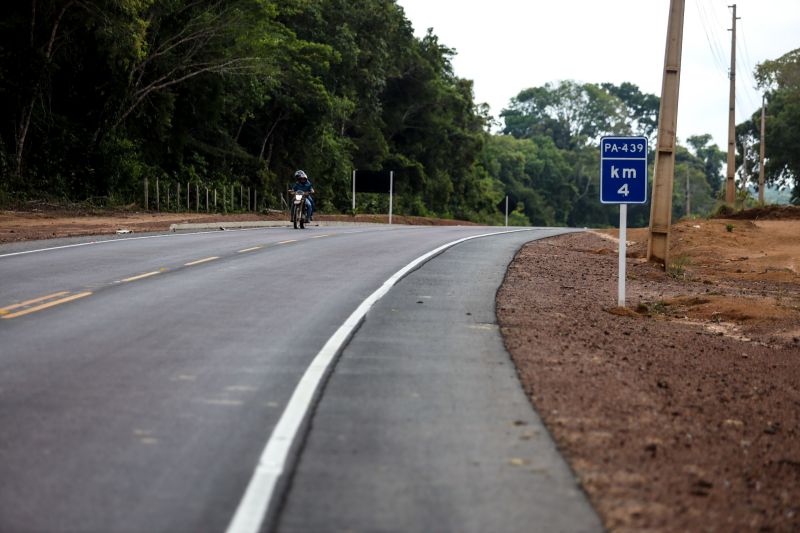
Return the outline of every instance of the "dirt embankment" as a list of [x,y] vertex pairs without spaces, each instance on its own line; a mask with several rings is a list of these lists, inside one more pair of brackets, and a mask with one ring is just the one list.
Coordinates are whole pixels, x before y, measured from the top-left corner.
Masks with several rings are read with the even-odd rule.
[[645,262],[647,230],[634,230],[629,234],[628,307],[616,309],[617,249],[612,232],[576,234],[532,243],[524,248],[512,264],[498,296],[498,316],[507,345],[518,368],[523,385],[573,467],[609,530],[623,531],[800,531],[800,272],[800,220],[743,220],[684,221],[672,228],[671,264],[668,272]]

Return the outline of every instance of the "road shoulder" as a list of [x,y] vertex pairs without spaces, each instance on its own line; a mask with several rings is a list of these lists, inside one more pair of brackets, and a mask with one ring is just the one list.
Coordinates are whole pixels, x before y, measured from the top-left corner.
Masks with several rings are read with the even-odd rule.
[[456,246],[409,275],[377,303],[342,355],[320,401],[283,506],[278,525],[279,531],[348,530],[431,531],[512,531],[538,529],[552,531],[601,531],[600,523],[520,387],[513,365],[504,349],[495,318],[494,297],[512,257],[521,244],[537,235],[529,232],[479,239]]

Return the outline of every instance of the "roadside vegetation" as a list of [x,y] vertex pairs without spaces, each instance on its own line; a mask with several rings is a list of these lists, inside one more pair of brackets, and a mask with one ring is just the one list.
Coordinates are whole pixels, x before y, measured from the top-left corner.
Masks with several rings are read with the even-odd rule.
[[[487,106],[474,102],[472,82],[455,75],[450,61],[455,53],[430,32],[418,39],[400,6],[390,0],[322,0],[302,1],[236,0],[196,2],[185,0],[20,0],[4,5],[0,36],[0,208],[45,198],[103,206],[142,205],[144,181],[173,192],[170,201],[179,207],[176,195],[209,188],[241,197],[247,188],[258,210],[281,208],[281,196],[294,170],[301,167],[312,176],[323,213],[350,212],[351,170],[395,170],[395,213],[458,219],[489,224],[502,223],[505,197],[510,196],[510,224],[600,227],[617,223],[616,209],[598,204],[598,138],[610,134],[646,134],[654,148],[659,99],[632,84],[582,83],[568,80],[522,90],[500,114],[503,124],[490,116]],[[793,191],[793,202],[800,202],[798,146],[800,117],[800,50],[758,66],[757,78],[767,92],[767,182]],[[725,156],[708,135],[697,135],[678,148],[673,217],[710,214],[716,207],[723,179],[720,171]],[[758,116],[737,127],[738,138],[748,146],[744,156],[748,175],[758,175]],[[649,205],[630,207],[629,225],[647,225]],[[361,213],[386,211],[384,198],[376,195],[357,207]],[[742,204],[753,201],[744,189]]]

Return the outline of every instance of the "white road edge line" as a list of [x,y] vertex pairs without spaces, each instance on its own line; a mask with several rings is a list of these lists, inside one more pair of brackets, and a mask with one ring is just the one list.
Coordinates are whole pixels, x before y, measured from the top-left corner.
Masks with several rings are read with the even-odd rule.
[[339,352],[372,306],[378,301],[399,281],[410,272],[436,255],[462,242],[484,237],[532,230],[527,228],[482,234],[463,238],[445,244],[417,258],[398,271],[362,302],[328,340],[312,361],[299,382],[264,448],[244,495],[225,533],[257,533],[261,528],[278,479],[283,473],[289,453],[301,425],[307,414],[322,380]]

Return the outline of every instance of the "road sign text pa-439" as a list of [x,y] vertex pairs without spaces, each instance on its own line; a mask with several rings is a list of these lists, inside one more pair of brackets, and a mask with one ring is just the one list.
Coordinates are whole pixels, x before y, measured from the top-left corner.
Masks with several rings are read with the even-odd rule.
[[647,137],[630,137],[610,136],[601,138],[601,202],[607,204],[636,204],[647,203]]

